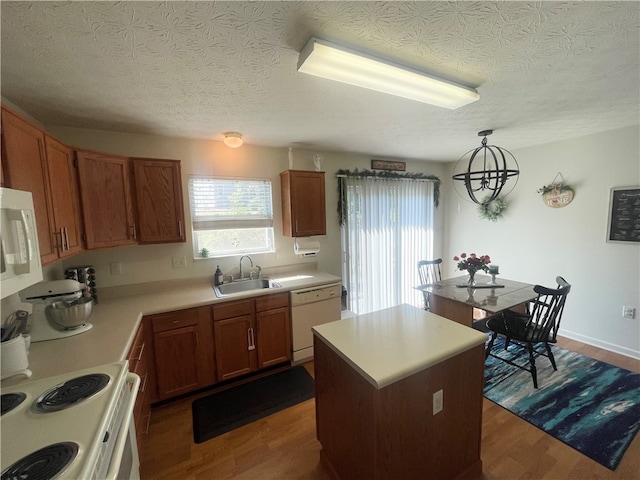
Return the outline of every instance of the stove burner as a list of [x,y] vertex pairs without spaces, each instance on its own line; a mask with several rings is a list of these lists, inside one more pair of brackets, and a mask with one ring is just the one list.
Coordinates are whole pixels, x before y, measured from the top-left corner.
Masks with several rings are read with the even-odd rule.
[[26,456],[19,460],[2,472],[1,476],[1,480],[12,480],[16,479],[27,480],[49,480],[54,478],[66,468],[74,459],[78,452],[78,444],[71,442],[63,442],[50,445],[40,449]]
[[35,409],[40,412],[45,413],[58,411],[69,407],[94,395],[103,389],[109,383],[110,377],[105,374],[89,374],[72,379],[53,387],[40,396],[37,400],[35,405]]
[[2,394],[0,398],[1,403],[0,416],[5,414],[9,412],[20,405],[26,398],[26,394],[21,392]]

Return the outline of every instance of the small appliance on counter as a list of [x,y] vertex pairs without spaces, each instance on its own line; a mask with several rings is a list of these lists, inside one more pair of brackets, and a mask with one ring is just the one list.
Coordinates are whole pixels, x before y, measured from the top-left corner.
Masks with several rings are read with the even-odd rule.
[[18,375],[22,375],[30,378],[32,373],[28,368],[29,365],[28,356],[30,341],[30,335],[23,335],[27,328],[28,312],[20,310],[11,314],[3,324],[0,340],[1,344],[0,351],[0,378],[1,380]]
[[65,270],[65,278],[68,279],[75,280],[83,284],[83,297],[93,297],[94,303],[98,303],[97,291],[95,277],[95,270],[93,266],[81,266],[79,267],[73,267]]
[[92,311],[93,297],[82,296],[86,286],[77,281],[67,279],[41,282],[25,289],[20,292],[21,301],[33,304],[33,310],[30,320],[29,334],[31,335],[31,342],[37,342],[67,337],[83,333],[91,329],[93,324],[86,323]]

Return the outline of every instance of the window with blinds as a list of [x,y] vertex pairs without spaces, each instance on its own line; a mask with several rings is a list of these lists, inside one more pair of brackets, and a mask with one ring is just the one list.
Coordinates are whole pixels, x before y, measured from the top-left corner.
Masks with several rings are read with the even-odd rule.
[[242,179],[190,176],[188,182],[195,256],[220,256],[270,252],[274,252],[273,211],[271,181],[267,179]]

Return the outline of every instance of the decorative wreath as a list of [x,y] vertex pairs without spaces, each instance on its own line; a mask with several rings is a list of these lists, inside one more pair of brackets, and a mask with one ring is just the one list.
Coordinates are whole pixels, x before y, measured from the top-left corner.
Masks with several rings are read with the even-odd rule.
[[494,222],[498,219],[502,217],[504,211],[507,207],[506,202],[500,197],[495,198],[494,200],[490,200],[488,196],[478,205],[478,210],[481,218],[489,220]]

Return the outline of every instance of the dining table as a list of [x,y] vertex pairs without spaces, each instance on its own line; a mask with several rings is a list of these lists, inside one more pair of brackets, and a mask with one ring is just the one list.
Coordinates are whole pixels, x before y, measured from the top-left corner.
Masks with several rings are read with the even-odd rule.
[[475,275],[476,284],[471,286],[467,284],[468,276],[454,277],[430,284],[416,286],[415,289],[430,293],[430,311],[436,314],[469,327],[473,327],[474,319],[474,308],[486,312],[486,316],[491,316],[508,309],[519,311],[524,311],[526,303],[536,298],[537,295],[534,290],[534,285],[502,278],[496,278],[494,283],[491,276]]

